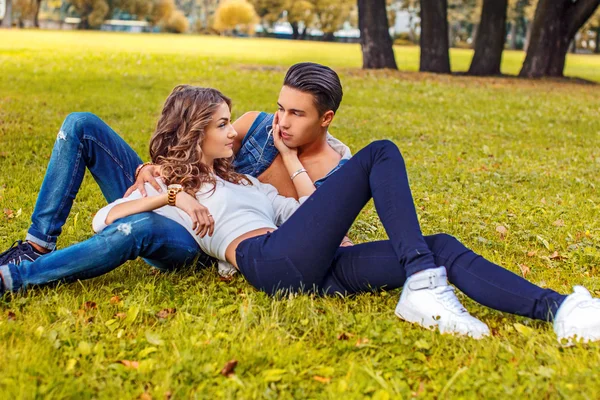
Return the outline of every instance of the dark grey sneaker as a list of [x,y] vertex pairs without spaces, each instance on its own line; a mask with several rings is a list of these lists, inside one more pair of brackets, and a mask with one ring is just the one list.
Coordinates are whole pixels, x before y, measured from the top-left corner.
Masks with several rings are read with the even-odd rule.
[[19,240],[14,242],[9,249],[0,254],[0,265],[11,264],[19,265],[23,261],[34,261],[38,258],[43,255],[43,254],[36,251],[29,243]]

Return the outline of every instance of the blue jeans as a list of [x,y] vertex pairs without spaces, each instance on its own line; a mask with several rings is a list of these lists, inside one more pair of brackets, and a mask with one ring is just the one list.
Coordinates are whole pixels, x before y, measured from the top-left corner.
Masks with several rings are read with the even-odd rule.
[[[546,321],[554,315],[565,297],[549,289],[543,289],[507,270],[484,259],[449,235],[443,234],[423,237],[418,221],[403,159],[397,147],[391,141],[379,141],[369,145],[354,156],[332,176],[278,229],[268,234],[248,239],[240,243],[236,251],[236,259],[240,270],[253,286],[273,295],[279,289],[296,291],[304,289],[326,294],[340,293],[349,294],[386,288],[391,289],[401,287],[408,276],[426,269],[443,265],[447,269],[449,281],[474,300],[494,309]],[[362,244],[340,248],[339,244],[362,209],[371,197],[390,240]]]
[[194,240],[189,240],[190,235],[183,227],[181,232],[173,230],[172,220],[152,212],[146,212],[119,219],[98,234],[83,242],[52,252],[33,261],[22,261],[19,267],[11,264],[0,267],[6,289],[10,291],[19,291],[33,285],[40,285],[55,282],[69,282],[97,277],[111,271],[129,260],[134,260],[139,256],[146,257],[151,264],[163,270],[171,270],[192,264],[199,255],[198,246]]
[[[64,121],[58,134],[37,201],[26,239],[53,251],[81,184],[87,167],[109,203],[120,198],[134,181],[135,168],[143,162],[134,150],[103,121],[92,113],[71,113]],[[76,245],[50,253],[32,262],[23,261],[17,270],[11,267],[10,272],[13,282],[20,282],[24,285],[44,283],[54,280],[91,277],[107,272],[126,261],[140,256],[156,268],[171,269],[186,264],[197,256],[201,256],[201,263],[208,263],[208,258],[201,251],[195,239],[178,223],[154,213],[144,213],[131,216],[116,222],[104,232]],[[131,225],[130,234],[122,240],[110,240],[123,236],[123,231],[114,230],[123,223]],[[83,266],[90,269],[88,274],[82,270]]]

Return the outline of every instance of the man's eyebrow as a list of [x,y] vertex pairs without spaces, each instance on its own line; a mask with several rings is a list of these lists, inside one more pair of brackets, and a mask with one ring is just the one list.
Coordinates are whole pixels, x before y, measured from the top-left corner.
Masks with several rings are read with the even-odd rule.
[[[295,112],[304,113],[306,112],[304,110],[296,109],[292,109],[294,108],[288,110],[291,112]],[[276,104],[281,108],[285,108],[279,103]]]

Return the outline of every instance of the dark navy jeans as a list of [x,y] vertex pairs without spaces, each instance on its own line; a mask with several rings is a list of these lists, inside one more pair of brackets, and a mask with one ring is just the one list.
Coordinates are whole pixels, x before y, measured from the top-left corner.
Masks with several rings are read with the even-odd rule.
[[[389,141],[379,141],[371,144],[359,152],[326,181],[285,223],[272,233],[248,239],[240,243],[236,252],[236,259],[240,270],[254,287],[273,295],[279,290],[305,290],[328,294],[338,293],[346,294],[401,287],[408,276],[423,270],[443,265],[447,269],[449,281],[475,301],[494,309],[541,320],[551,319],[565,297],[549,289],[543,289],[507,270],[486,260],[467,248],[452,236],[444,234],[423,237],[420,229],[403,159],[396,145]],[[339,247],[340,242],[371,197],[390,240],[355,245],[351,247]]]

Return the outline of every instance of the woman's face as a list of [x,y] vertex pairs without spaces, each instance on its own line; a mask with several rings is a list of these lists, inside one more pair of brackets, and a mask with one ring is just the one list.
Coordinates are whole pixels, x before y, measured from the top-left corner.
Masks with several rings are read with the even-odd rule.
[[234,138],[238,135],[231,123],[231,114],[229,108],[226,103],[222,103],[216,110],[213,115],[211,120],[205,129],[205,133],[203,142],[201,146],[204,162],[210,164],[215,160],[221,158],[228,158],[233,156],[233,148]]

